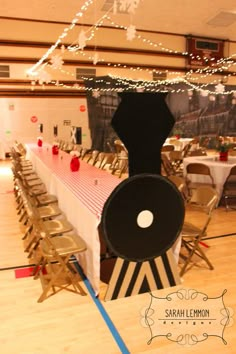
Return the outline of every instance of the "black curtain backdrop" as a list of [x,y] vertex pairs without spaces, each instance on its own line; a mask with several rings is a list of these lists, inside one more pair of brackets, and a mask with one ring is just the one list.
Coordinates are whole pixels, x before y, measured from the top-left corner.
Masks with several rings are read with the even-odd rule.
[[[113,146],[114,140],[118,138],[117,134],[114,130],[111,125],[111,121],[114,114],[120,102],[120,99],[117,92],[113,91],[112,88],[115,87],[115,81],[108,77],[100,77],[93,80],[85,80],[85,86],[90,90],[87,90],[87,100],[89,123],[89,128],[90,128],[92,144],[91,149],[100,151],[109,152],[110,150],[109,146]],[[107,89],[107,91],[99,91],[99,89]],[[98,92],[98,95],[95,93]]]
[[[183,137],[192,137],[196,136],[203,137],[212,137],[213,141],[217,135],[230,136],[236,136],[236,86],[225,86],[225,91],[233,92],[229,94],[205,95],[202,92],[194,90],[189,93],[189,86],[183,83],[162,87],[167,90],[180,90],[184,92],[169,92],[166,96],[165,100],[170,111],[174,118],[175,122],[169,135],[173,135],[177,134]],[[121,101],[121,94],[114,90],[114,89],[126,92],[136,92],[136,89],[130,89],[129,83],[120,83],[120,80],[114,79],[108,76],[98,77],[91,80],[85,80],[85,85],[87,89],[87,99],[89,122],[90,131],[91,131],[92,144],[91,148],[101,151],[109,151],[109,143],[112,147],[114,139],[121,138],[113,128],[111,124],[112,119]],[[215,91],[215,86],[209,85],[206,89],[213,92]],[[152,114],[152,119],[158,119],[158,110]],[[145,116],[147,117],[149,113],[146,111]],[[141,98],[143,93],[138,93]]]
[[[176,121],[173,131],[173,134],[178,134],[183,137],[192,137],[196,136],[203,137],[209,137],[213,140],[218,136],[236,136],[236,86],[225,86],[225,90],[226,94],[214,94],[204,95],[202,92],[194,90],[190,94],[187,90],[182,93],[171,93],[167,96],[168,105],[174,116]],[[215,89],[215,86],[208,86],[207,89],[213,93]],[[179,87],[183,88],[186,86],[182,85]]]
[[161,170],[161,148],[174,125],[175,121],[165,101],[167,93],[154,93],[144,92],[140,93],[134,92],[124,92],[120,94],[121,101],[112,119],[111,124],[126,147],[129,155],[129,176],[144,173],[160,174]]

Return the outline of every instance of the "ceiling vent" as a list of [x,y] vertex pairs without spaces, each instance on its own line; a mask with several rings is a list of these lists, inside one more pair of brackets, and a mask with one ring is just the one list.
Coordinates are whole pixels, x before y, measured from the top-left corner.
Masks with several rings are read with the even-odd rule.
[[[113,9],[113,7],[115,0],[105,0],[105,1],[101,9],[101,11],[107,12]],[[128,14],[128,9],[129,9],[128,5],[127,5],[125,10],[120,10],[121,1],[117,0],[116,0],[117,4],[117,13],[122,14]]]
[[80,80],[84,78],[91,78],[96,76],[96,69],[86,68],[76,68],[76,79],[79,80]]
[[222,11],[213,18],[207,22],[207,24],[212,26],[219,27],[226,27],[232,25],[236,20],[236,13],[224,11]]
[[9,65],[0,65],[0,78],[9,78],[10,76],[10,69]]
[[166,80],[167,78],[167,73],[165,72],[161,72],[157,71],[159,72],[153,72],[153,81],[155,81]]

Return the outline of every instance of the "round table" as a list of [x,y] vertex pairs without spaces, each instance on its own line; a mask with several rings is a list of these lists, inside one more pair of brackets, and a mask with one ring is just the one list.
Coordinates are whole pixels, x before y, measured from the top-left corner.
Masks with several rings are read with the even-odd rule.
[[[220,161],[217,154],[217,156],[196,156],[184,158],[183,162],[184,172],[184,176],[186,173],[186,166],[190,163],[203,163],[209,166],[210,170],[216,186],[216,189],[218,193],[220,198],[222,194],[224,184],[227,177],[231,169],[235,164],[236,166],[236,157],[232,156],[228,156],[228,161]],[[199,175],[192,175],[188,177],[194,182],[209,182],[209,178]]]
[[164,144],[165,145],[173,145],[175,146],[175,150],[184,150],[182,149],[194,139],[192,138],[181,138],[177,139],[173,138],[167,138]]

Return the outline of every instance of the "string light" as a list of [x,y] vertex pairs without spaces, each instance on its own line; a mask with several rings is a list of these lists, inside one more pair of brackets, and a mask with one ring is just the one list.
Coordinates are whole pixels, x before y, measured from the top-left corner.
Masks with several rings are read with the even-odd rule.
[[[181,93],[186,92],[186,88],[173,88],[174,85],[184,84],[187,86],[187,90],[194,90],[198,91],[202,93],[204,85],[196,85],[190,82],[183,78],[175,78],[171,80],[160,80],[156,81],[140,80],[135,80],[131,78],[125,78],[109,74],[110,78],[116,81],[115,87],[104,88],[104,87],[99,88],[99,91],[103,92],[110,91],[118,91],[122,88],[123,91],[128,91],[133,90],[137,91],[141,87],[148,92],[162,92]],[[92,81],[98,85],[104,84],[104,86],[107,84],[112,84],[102,79],[90,78],[83,77],[84,80]],[[209,89],[208,91],[205,86],[204,93],[205,96],[210,95],[215,95],[222,94],[222,92],[218,92]],[[228,91],[224,91],[224,94],[228,95],[235,94],[236,92],[235,90],[230,90]],[[94,90],[94,88],[84,88],[89,91]]]
[[[154,42],[149,39],[145,38],[139,34],[138,35],[137,33],[136,38],[140,40],[144,43],[146,43],[151,46],[156,48],[159,47],[159,49],[165,52],[177,54],[182,54],[180,55],[187,56],[188,54],[188,52],[180,52],[164,46],[163,45],[161,42],[157,43]],[[105,15],[105,19],[114,27],[119,28],[117,29],[127,30],[128,27],[121,25],[120,25],[112,20],[108,15]],[[138,31],[137,32],[138,34]]]
[[27,71],[28,75],[37,76],[37,69],[53,52],[61,43],[62,39],[63,39],[67,36],[69,31],[73,29],[76,22],[77,24],[78,20],[78,16],[79,18],[83,16],[83,12],[87,11],[88,7],[93,4],[93,0],[87,0],[82,6],[80,11],[76,14],[74,19],[72,21],[70,27],[66,27],[62,33],[58,38],[54,45],[51,46],[48,50],[34,66]]
[[[70,25],[64,29],[62,33],[57,40],[34,66],[28,70],[28,74],[35,81],[37,76],[40,76],[40,71],[46,67],[49,64],[45,62],[54,51],[61,45],[61,53],[63,53],[67,50],[73,52],[74,55],[80,55],[87,56],[80,46],[77,40],[71,44],[66,48],[62,41],[75,26],[83,16],[89,6],[93,4],[95,0],[87,0],[76,14]],[[227,58],[222,58],[215,63],[208,65],[203,68],[193,69],[190,70],[180,78],[176,80],[184,80],[189,85],[193,85],[193,89],[199,90],[203,90],[209,94],[214,91],[209,91],[205,88],[209,85],[218,84],[222,81],[218,79],[213,80],[211,83],[203,84],[190,84],[190,82],[196,82],[204,78],[208,78],[212,76],[226,71],[236,64],[234,60],[236,53]],[[91,40],[95,37],[95,33],[103,24],[106,19],[113,27],[124,30],[127,30],[128,27],[119,24],[113,21],[109,15],[111,13],[115,13],[113,4],[112,7],[93,25],[86,31],[86,42]],[[145,38],[138,33],[137,32],[135,38],[155,48],[159,48],[163,52],[185,56],[188,56],[199,61],[203,59],[207,64],[210,58],[198,56],[195,57],[192,53],[178,51],[164,46],[161,42],[156,43],[147,38]],[[127,67],[127,64],[107,62],[106,65],[109,67],[124,69],[135,72],[146,72],[150,75],[154,73],[164,73],[153,69],[144,68],[133,66]],[[144,87],[149,87],[146,82],[149,82],[152,86],[151,90],[157,89],[157,85],[173,85],[169,80],[159,80],[153,84],[153,81],[142,81],[146,86]],[[105,59],[100,57],[96,51],[92,55],[88,54],[89,61],[90,59],[95,66],[98,62],[105,62]],[[61,84],[54,80],[49,83],[54,83],[65,88],[81,89],[81,86],[74,85],[72,86]],[[60,67],[56,68],[63,74],[74,76],[75,75],[69,71],[67,71]],[[181,73],[165,70],[166,74],[175,76]],[[231,72],[224,76],[225,79],[230,76],[235,76],[236,72]],[[232,91],[227,91],[223,94],[228,94]],[[212,57],[210,61],[215,60]],[[125,78],[123,79],[131,81]]]

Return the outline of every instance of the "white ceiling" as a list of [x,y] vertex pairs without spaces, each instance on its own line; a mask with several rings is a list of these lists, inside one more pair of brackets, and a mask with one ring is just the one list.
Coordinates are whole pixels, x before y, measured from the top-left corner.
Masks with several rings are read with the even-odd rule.
[[[116,14],[116,22],[123,25],[129,25],[131,22],[137,29],[150,30],[172,33],[187,34],[212,38],[226,39],[236,41],[236,0],[141,0],[133,16],[126,14]],[[71,22],[76,13],[80,11],[82,5],[92,0],[0,0],[0,22],[2,17],[8,17],[56,21],[63,22]],[[88,8],[81,20],[85,24],[92,24],[104,14],[101,9],[106,1],[110,2],[113,0],[94,0]],[[223,21],[220,17],[218,25],[208,24],[211,20],[221,13],[224,13]],[[230,24],[223,23],[229,19]]]

